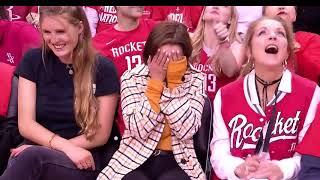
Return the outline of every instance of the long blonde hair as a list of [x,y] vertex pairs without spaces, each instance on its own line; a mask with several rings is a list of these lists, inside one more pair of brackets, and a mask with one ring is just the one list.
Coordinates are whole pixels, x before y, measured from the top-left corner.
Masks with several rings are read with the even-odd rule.
[[[265,20],[273,20],[277,21],[282,24],[285,30],[287,39],[289,56],[288,55],[287,64],[294,67],[295,67],[294,45],[294,42],[293,29],[291,25],[287,23],[279,17],[268,17],[264,16],[254,21],[249,25],[248,30],[245,37],[244,44],[244,49],[246,53],[251,47],[252,50],[252,46],[251,43],[254,33],[256,30],[257,25],[261,22]],[[240,77],[243,77],[252,71],[254,67],[254,58],[252,57],[248,57],[247,63],[243,68],[240,73]]]
[[[192,63],[199,63],[200,61],[200,55],[201,51],[203,48],[204,36],[205,22],[203,19],[204,12],[206,9],[206,7],[204,7],[200,17],[199,20],[197,27],[194,32],[191,38],[192,40],[193,51],[192,52],[191,58],[190,58]],[[241,42],[240,38],[237,33],[238,14],[237,13],[235,6],[231,6],[231,16],[229,30],[229,40],[231,44],[235,41]],[[221,74],[221,69],[217,59],[214,59],[219,56],[209,57],[209,61],[214,61],[215,74],[218,76],[222,75]],[[217,55],[219,54],[219,50],[217,50]]]
[[[93,85],[95,82],[95,69],[96,65],[95,56],[96,53],[91,44],[91,34],[89,24],[84,11],[81,6],[40,6],[40,29],[44,18],[47,16],[63,16],[69,21],[70,25],[77,26],[82,22],[84,27],[82,32],[79,36],[77,45],[73,51],[72,62],[73,62],[74,74],[73,82],[74,84],[74,104],[75,118],[78,125],[80,126],[81,130],[79,133],[85,134],[86,138],[90,140],[96,134],[96,130],[101,127],[97,119],[98,104],[97,100],[94,95],[93,89]],[[45,54],[51,49],[44,42],[44,38],[42,47],[43,51],[43,62],[45,66]]]

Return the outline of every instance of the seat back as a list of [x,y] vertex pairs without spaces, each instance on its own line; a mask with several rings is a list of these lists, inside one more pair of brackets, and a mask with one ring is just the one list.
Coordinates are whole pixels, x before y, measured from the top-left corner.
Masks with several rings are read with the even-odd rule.
[[212,126],[213,120],[213,107],[210,98],[206,97],[201,120],[201,125],[198,131],[194,136],[193,138],[194,142],[194,146],[196,153],[198,159],[208,179],[211,177],[211,173],[210,154],[210,143],[212,136],[212,132],[213,124]]

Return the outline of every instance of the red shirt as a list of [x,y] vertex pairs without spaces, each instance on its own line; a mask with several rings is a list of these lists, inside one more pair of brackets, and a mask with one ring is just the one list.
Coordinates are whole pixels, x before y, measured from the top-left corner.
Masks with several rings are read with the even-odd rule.
[[203,6],[162,6],[155,8],[157,9],[153,11],[152,15],[152,19],[158,21],[164,21],[169,19],[182,23],[188,27],[188,32],[193,32],[197,26],[201,13],[203,9]]
[[200,63],[198,64],[193,64],[194,67],[198,70],[206,74],[206,91],[208,95],[212,102],[213,101],[215,97],[215,95],[218,90],[219,89],[227,84],[228,84],[233,81],[236,80],[236,76],[231,78],[228,77],[222,73],[221,74],[218,78],[213,72],[211,64],[208,61],[209,58],[205,51],[201,50],[200,57]]
[[299,31],[295,33],[295,38],[297,42],[301,45],[300,49],[295,53],[296,57],[297,65],[297,74],[301,76],[311,80],[319,84],[320,84],[320,36],[317,34],[307,32]]
[[32,6],[7,6],[6,8],[9,14],[9,18],[13,21],[26,21],[26,16],[31,12]]
[[40,35],[39,33],[32,25],[22,21],[13,21],[0,20],[0,62],[6,63],[15,66],[19,63],[21,59],[25,52],[31,48],[40,46]]
[[[117,23],[117,19],[116,10],[114,6],[89,6],[89,7],[94,9],[97,11],[99,18],[97,26],[97,33],[102,31],[112,26]],[[144,10],[142,18],[146,19],[150,19],[151,17],[152,11],[152,7],[150,6],[144,6]]]
[[96,49],[103,55],[109,58],[113,61],[117,68],[119,77],[125,72],[123,71],[129,70],[135,67],[135,65],[143,63],[142,54],[146,40],[150,32],[154,26],[155,22],[151,20],[140,20],[138,27],[134,30],[125,32],[116,30],[114,26],[109,28],[105,31],[98,33],[93,39],[93,44]]
[[[142,55],[144,46],[148,36],[155,24],[155,22],[151,20],[142,19],[139,23],[138,27],[131,31],[124,32],[116,30],[113,26],[97,34],[93,39],[93,44],[96,49],[103,55],[107,57],[113,61],[117,69],[119,78],[120,78],[125,71],[134,68],[138,64],[143,64]],[[122,117],[122,110],[120,105],[118,109],[118,114],[116,122],[122,135],[125,128],[124,121]]]

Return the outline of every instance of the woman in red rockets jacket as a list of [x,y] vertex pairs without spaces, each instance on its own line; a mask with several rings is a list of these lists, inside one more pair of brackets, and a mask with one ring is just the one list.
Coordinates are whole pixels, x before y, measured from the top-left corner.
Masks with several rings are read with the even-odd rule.
[[243,54],[239,35],[237,37],[237,17],[236,8],[232,6],[205,6],[200,18],[198,25],[194,33],[191,34],[193,46],[193,50],[191,58],[193,66],[207,75],[206,79],[207,83],[206,87],[208,95],[212,101],[218,89],[227,84],[235,80],[239,73],[242,64],[243,58],[241,58]]
[[308,180],[314,180],[319,179],[320,175],[320,142],[317,138],[319,137],[320,119],[320,103],[319,103],[317,112],[314,120],[302,141],[297,147],[296,151],[302,154],[301,163],[301,169],[299,173],[299,179]]
[[[116,6],[118,21],[115,25],[97,34],[93,39],[93,45],[103,56],[107,57],[113,61],[118,71],[119,79],[126,70],[130,70],[139,64],[142,64],[142,54],[146,40],[152,28],[154,27],[155,23],[154,21],[145,19],[141,19],[144,10],[143,6]],[[121,134],[124,129],[124,124],[122,118],[122,113],[121,108],[119,108],[117,121]]]
[[290,72],[286,67],[287,61],[292,60],[293,53],[293,34],[291,28],[280,18],[273,18],[263,17],[250,24],[244,44],[246,55],[250,57],[247,64],[244,68],[242,74],[244,77],[223,87],[218,91],[214,101],[213,137],[211,143],[211,162],[218,177],[222,179],[237,179],[242,178],[253,179],[294,179],[298,174],[300,167],[300,155],[294,152],[296,145],[300,143],[312,121],[318,104],[320,100],[320,88],[313,82]]
[[[307,32],[301,31],[297,31],[299,32],[295,32],[294,43],[295,47],[296,63],[296,73],[301,76],[309,79],[316,82],[316,83],[320,84],[320,37],[318,34]],[[293,24],[296,20],[296,10],[294,6],[265,6],[263,9],[263,14],[267,16],[273,17],[278,16],[280,17],[288,23]]]

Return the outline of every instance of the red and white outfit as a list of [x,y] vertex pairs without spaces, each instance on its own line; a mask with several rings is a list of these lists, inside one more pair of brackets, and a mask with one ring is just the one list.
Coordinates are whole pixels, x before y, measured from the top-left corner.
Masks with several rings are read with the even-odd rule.
[[236,80],[237,77],[236,76],[231,78],[228,77],[222,73],[221,74],[218,78],[213,72],[212,65],[208,61],[209,57],[205,51],[203,50],[201,50],[200,55],[200,61],[199,63],[195,63],[194,62],[193,67],[202,72],[206,74],[206,84],[205,86],[207,94],[211,101],[213,101],[218,90],[219,89],[229,83],[235,80]]
[[[119,79],[125,71],[130,70],[138,64],[143,64],[142,55],[145,44],[148,36],[155,24],[153,20],[141,19],[137,28],[131,31],[127,31],[125,32],[116,30],[113,26],[109,28],[105,31],[98,33],[93,39],[93,45],[103,56],[107,57],[113,61],[117,69]],[[122,112],[121,108],[118,108],[118,120],[117,122],[121,133],[123,133],[125,127],[122,116]]]
[[269,158],[279,166],[284,175],[283,179],[295,178],[300,169],[300,156],[295,150],[296,144],[300,143],[315,116],[317,105],[320,101],[320,89],[315,83],[290,72],[289,70],[285,70],[279,85],[277,94],[277,98],[273,97],[273,99],[267,104],[265,112],[260,106],[255,83],[255,70],[244,77],[221,88],[217,93],[214,103],[213,137],[211,143],[211,162],[214,170],[217,176],[222,179],[238,179],[234,173],[235,168],[242,163],[249,154],[253,154],[261,132],[266,130],[276,98],[276,114],[275,125],[271,135],[269,147]]
[[201,13],[203,9],[203,6],[159,6],[161,7],[157,7],[157,9],[153,11],[152,15],[152,19],[156,21],[164,21],[170,19],[174,21],[182,23],[188,27],[188,32],[193,32],[197,26]]
[[[116,8],[113,6],[85,6],[84,9],[86,13],[89,23],[92,35],[93,38],[97,32],[98,33],[102,31],[111,27],[117,23],[117,19]],[[152,10],[151,6],[144,6],[144,10],[142,18],[146,19],[150,19],[151,18]]]
[[295,37],[296,41],[301,45],[300,49],[296,52],[295,52],[297,64],[297,71],[296,73],[301,76],[311,80],[319,84],[320,82],[320,36],[317,34],[307,32],[299,31],[295,33]]

